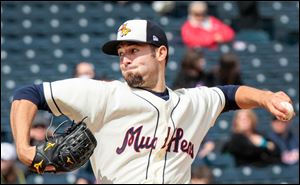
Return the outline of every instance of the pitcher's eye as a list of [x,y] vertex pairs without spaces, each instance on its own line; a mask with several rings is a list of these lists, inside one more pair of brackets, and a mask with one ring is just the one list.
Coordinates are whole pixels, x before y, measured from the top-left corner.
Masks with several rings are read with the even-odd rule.
[[137,53],[139,50],[135,48],[134,47],[131,51],[133,52],[131,53]]

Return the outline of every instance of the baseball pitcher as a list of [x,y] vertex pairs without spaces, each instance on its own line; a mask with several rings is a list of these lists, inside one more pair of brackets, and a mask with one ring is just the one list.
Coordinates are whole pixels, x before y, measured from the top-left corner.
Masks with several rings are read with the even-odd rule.
[[[75,78],[52,82],[45,82],[39,85],[32,85],[21,88],[15,92],[11,110],[11,125],[19,159],[38,173],[42,173],[51,171],[62,172],[74,170],[90,159],[94,174],[99,183],[190,183],[191,177],[191,165],[202,140],[221,113],[230,110],[254,108],[260,107],[264,108],[281,120],[286,119],[287,111],[280,103],[284,101],[291,103],[291,99],[283,92],[271,92],[245,86],[222,86],[210,88],[206,87],[172,90],[166,86],[165,76],[166,66],[168,59],[168,42],[164,31],[156,24],[147,20],[128,20],[119,27],[116,40],[110,41],[103,45],[102,49],[104,53],[119,56],[120,68],[126,82],[116,81],[109,82]],[[76,123],[70,130],[63,135],[52,138],[40,146],[29,146],[29,130],[33,119],[38,109],[46,110],[57,116],[64,115],[68,117]]]

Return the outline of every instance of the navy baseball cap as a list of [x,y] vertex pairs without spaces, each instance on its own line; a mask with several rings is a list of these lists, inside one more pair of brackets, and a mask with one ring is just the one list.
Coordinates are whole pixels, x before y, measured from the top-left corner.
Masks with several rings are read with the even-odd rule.
[[117,47],[121,42],[126,41],[133,42],[146,43],[154,45],[158,47],[163,45],[167,47],[168,50],[168,41],[165,33],[161,27],[154,23],[148,20],[129,20],[125,22],[119,27],[117,34],[117,38],[118,39],[109,41],[103,45],[102,50],[105,53],[109,55],[118,55],[117,48]]

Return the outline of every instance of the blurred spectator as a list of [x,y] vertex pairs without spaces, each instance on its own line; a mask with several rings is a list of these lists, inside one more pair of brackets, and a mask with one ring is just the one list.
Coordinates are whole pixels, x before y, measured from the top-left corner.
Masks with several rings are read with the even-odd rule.
[[89,62],[84,61],[79,63],[75,66],[75,67],[73,71],[73,77],[78,78],[94,79],[97,80],[109,80],[109,78],[105,75],[107,74],[103,74],[99,76],[96,75],[96,73],[95,68],[93,64]]
[[233,119],[232,131],[233,132],[228,142],[225,143],[222,149],[222,152],[228,152],[234,156],[235,162],[237,166],[244,165],[253,165],[259,167],[278,162],[278,152],[276,152],[274,143],[266,139],[266,137],[261,134],[257,132],[256,128],[257,120],[256,114],[250,109],[241,110],[237,111]]
[[198,49],[192,48],[188,48],[181,62],[181,69],[177,75],[177,76],[174,82],[173,87],[174,89],[181,88],[188,88],[205,85],[205,80],[206,76],[204,68],[206,63],[203,52]]
[[76,65],[74,71],[74,75],[72,76],[79,78],[85,78],[94,79],[96,78],[96,74],[95,70],[94,65],[88,62],[80,62],[80,63]]
[[214,141],[210,140],[207,140],[205,138],[203,144],[201,144],[200,149],[198,153],[198,156],[202,159],[203,159],[210,153],[215,149],[215,145]]
[[234,38],[235,34],[234,30],[220,20],[213,16],[207,15],[207,4],[202,1],[194,1],[189,5],[188,12],[188,18],[181,28],[181,33],[182,39],[185,45],[189,47],[197,47],[213,49],[217,49],[218,45],[224,43],[232,41]]
[[212,172],[210,168],[206,166],[200,166],[194,165],[193,167],[192,165],[191,178],[191,184],[211,184],[213,181],[213,176]]
[[274,116],[271,124],[271,128],[272,128],[268,133],[268,137],[274,142],[276,146],[279,150],[281,155],[280,154],[281,161],[282,163],[290,165],[298,163],[299,159],[299,144],[297,140],[297,136],[289,129],[291,124],[291,121],[284,122],[276,119]]
[[207,73],[207,86],[212,87],[212,86],[221,85],[230,85],[228,84],[235,85],[242,85],[243,83],[241,77],[240,62],[238,56],[232,53],[225,53],[220,57],[218,65],[213,67],[211,71]]
[[17,156],[15,148],[11,143],[3,142],[1,142],[1,184],[24,184],[26,183],[25,176],[23,172],[20,168],[18,168],[16,164],[17,160]]
[[41,111],[37,113],[32,123],[32,126],[30,130],[30,143],[33,147],[34,146],[38,145],[45,141],[46,135],[49,136],[52,134],[52,129],[49,128],[48,132],[47,129],[50,125],[50,120],[51,114],[45,111],[41,112]]
[[200,166],[203,166],[210,165],[207,161],[207,157],[216,147],[216,146],[215,142],[211,139],[210,140],[209,136],[205,136],[201,144],[197,153],[197,155],[194,161],[193,160],[193,164]]

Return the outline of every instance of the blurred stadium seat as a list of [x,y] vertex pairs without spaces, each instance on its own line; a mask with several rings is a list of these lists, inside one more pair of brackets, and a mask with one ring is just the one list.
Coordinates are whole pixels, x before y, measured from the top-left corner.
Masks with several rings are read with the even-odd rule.
[[42,175],[39,175],[35,174],[29,175],[26,179],[26,183],[29,184],[74,184],[75,180],[76,180],[76,176],[75,175],[71,173],[61,174],[52,174],[46,173]]
[[238,180],[237,173],[238,173],[236,168],[224,168],[224,169],[216,167],[217,168],[212,168],[212,172],[214,177],[214,181],[213,182],[217,184],[226,184],[228,183],[233,184],[239,182]]
[[299,179],[294,175],[299,173],[299,165],[288,166],[280,165],[269,165],[271,166],[263,167],[259,168],[250,166],[244,166],[236,168],[233,167],[221,168],[218,167],[212,168],[212,170],[214,177],[214,183],[219,183],[224,184],[222,183],[241,184],[239,183],[254,184],[260,183],[264,184],[283,183],[298,183]]
[[233,157],[231,155],[227,154],[216,153],[212,152],[213,153],[208,154],[207,159],[207,164],[208,166],[217,167],[222,169],[227,168],[233,168],[235,164]]
[[219,17],[224,21],[230,24],[232,19],[233,19],[239,16],[238,5],[237,7],[236,1],[224,1],[217,3],[217,16]]
[[267,43],[271,41],[270,40],[268,33],[262,30],[251,30],[249,29],[245,30],[245,29],[238,32],[235,39],[247,42],[263,43]]

